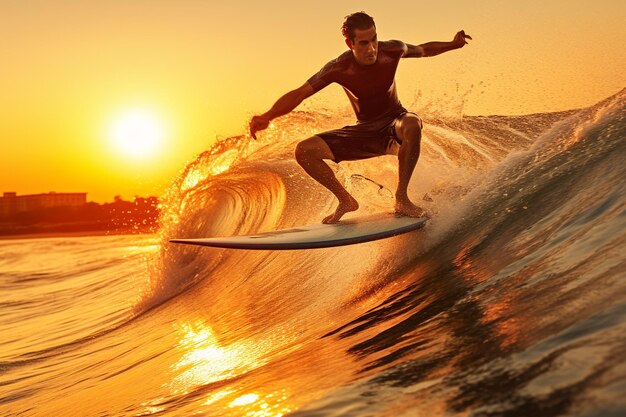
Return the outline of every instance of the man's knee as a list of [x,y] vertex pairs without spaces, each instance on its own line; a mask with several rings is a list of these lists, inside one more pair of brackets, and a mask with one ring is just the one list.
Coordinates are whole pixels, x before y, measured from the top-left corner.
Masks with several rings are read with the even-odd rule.
[[334,159],[332,152],[324,140],[317,136],[315,136],[297,143],[295,150],[295,156],[297,161],[301,164],[307,161],[313,160],[330,159]]
[[419,141],[421,138],[422,123],[419,117],[413,114],[408,113],[401,120],[397,129],[397,133],[402,141],[410,141],[415,140]]
[[315,150],[315,144],[310,140],[314,138],[310,138],[300,142],[296,145],[295,152],[296,161],[301,162],[314,156]]

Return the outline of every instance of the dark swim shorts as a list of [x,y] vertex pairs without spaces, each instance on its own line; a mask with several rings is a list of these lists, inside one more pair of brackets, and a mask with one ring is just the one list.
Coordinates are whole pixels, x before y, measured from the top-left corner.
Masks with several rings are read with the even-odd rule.
[[389,154],[396,155],[401,141],[398,137],[395,128],[395,123],[406,113],[416,114],[405,110],[405,111],[398,113],[372,121],[364,122],[360,122],[355,125],[350,125],[345,127],[316,134],[325,141],[333,153],[335,162],[365,159]]

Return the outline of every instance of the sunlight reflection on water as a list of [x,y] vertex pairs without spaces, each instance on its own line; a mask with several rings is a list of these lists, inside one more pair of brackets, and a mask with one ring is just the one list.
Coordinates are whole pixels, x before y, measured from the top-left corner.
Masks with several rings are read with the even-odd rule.
[[185,353],[172,369],[179,374],[173,380],[171,386],[173,393],[188,392],[191,388],[226,379],[232,378],[264,365],[268,359],[260,359],[261,354],[252,342],[244,340],[225,346],[219,342],[212,328],[200,320],[190,323],[180,323],[178,331],[181,337],[177,348]]
[[[269,361],[268,353],[275,347],[272,341],[255,342],[249,339],[240,340],[231,344],[221,343],[213,328],[200,319],[193,322],[181,322],[176,327],[180,338],[176,348],[184,353],[179,361],[172,366],[173,372],[177,374],[169,385],[172,395],[185,395],[196,389],[216,382],[220,382],[235,378],[266,365]],[[207,395],[203,405],[221,408],[224,410],[229,409],[233,415],[243,415],[253,417],[279,417],[295,409],[286,404],[288,397],[286,389],[267,393],[258,391],[243,393],[245,391],[231,387],[215,390]]]

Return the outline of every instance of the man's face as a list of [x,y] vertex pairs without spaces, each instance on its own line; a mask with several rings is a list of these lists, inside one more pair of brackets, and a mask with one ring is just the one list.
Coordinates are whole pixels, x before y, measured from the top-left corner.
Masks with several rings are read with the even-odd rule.
[[346,43],[352,51],[357,62],[362,65],[373,65],[377,61],[378,42],[376,28],[373,26],[368,29],[363,30],[357,29],[355,31],[355,35],[354,40],[346,39]]

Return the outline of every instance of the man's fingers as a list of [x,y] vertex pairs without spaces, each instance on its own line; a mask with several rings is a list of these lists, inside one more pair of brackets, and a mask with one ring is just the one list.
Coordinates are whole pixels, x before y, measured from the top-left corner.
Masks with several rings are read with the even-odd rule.
[[250,135],[256,140],[257,140],[256,136],[256,132],[258,131],[257,123],[255,119],[257,118],[255,117],[253,117],[249,125]]
[[456,33],[454,40],[456,42],[461,42],[464,44],[462,45],[468,44],[467,40],[465,39],[469,39],[472,40],[472,37],[464,32],[464,30],[462,30]]
[[270,123],[266,120],[258,116],[254,116],[250,122],[249,129],[250,127],[250,133],[252,137],[256,140],[257,139],[256,134],[258,131],[266,129]]
[[462,30],[457,33],[460,34],[464,39],[466,38],[472,40],[472,37],[464,32],[464,30]]

